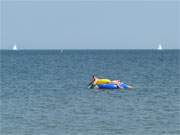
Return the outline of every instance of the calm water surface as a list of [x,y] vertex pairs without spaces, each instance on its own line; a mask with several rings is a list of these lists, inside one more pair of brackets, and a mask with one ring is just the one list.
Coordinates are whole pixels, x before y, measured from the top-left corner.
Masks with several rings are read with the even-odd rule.
[[[180,134],[180,70],[180,50],[165,50],[161,51],[151,50],[66,50],[62,52],[57,50],[43,51],[35,51],[0,51],[0,76],[1,74],[0,106],[1,120],[0,125],[1,135],[122,135],[176,135]],[[115,90],[107,92],[89,89],[88,90],[87,85],[93,73],[99,76],[114,79],[119,79],[136,87],[134,90],[120,92]]]

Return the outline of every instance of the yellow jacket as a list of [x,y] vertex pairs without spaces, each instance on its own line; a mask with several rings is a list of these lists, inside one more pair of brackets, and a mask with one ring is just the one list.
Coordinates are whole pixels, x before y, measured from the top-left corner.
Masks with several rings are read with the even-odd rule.
[[107,79],[98,79],[95,84],[97,85],[102,84],[107,84],[111,83],[111,80]]

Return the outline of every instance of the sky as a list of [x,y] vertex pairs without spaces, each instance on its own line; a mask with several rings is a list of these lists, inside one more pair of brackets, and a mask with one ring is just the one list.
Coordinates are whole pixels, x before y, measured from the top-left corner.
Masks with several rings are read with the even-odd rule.
[[86,1],[74,0],[69,0],[65,1],[61,0],[18,0],[20,1],[12,0],[1,0],[0,4],[1,8],[0,12],[1,18],[0,24],[1,28],[1,38],[0,49],[11,49],[15,43],[19,49],[156,49],[160,43],[164,49],[180,49],[180,1],[176,0],[156,0],[158,1],[150,0],[126,0],[90,0]]

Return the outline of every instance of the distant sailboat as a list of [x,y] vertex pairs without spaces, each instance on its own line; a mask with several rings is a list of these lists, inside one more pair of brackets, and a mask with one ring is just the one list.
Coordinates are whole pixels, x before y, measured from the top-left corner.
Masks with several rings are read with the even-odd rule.
[[160,43],[157,49],[159,50],[162,50],[162,45]]
[[17,45],[16,47],[16,43],[13,47],[13,50],[18,50]]

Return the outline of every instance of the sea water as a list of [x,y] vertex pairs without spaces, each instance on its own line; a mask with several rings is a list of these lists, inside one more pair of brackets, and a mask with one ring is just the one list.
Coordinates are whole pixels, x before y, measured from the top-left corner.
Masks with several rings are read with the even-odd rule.
[[[1,77],[0,86],[0,134],[3,135],[122,135],[180,135],[180,50],[164,50],[160,51],[154,50],[65,50],[62,52],[58,50],[37,50],[5,51],[0,51],[0,73]],[[135,87],[133,90],[117,91],[119,90],[104,91],[86,88],[93,73],[99,77],[113,79],[118,79]]]

